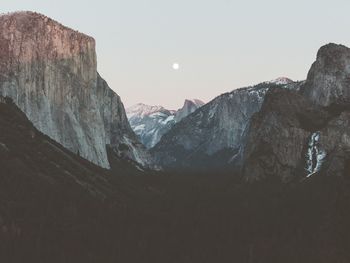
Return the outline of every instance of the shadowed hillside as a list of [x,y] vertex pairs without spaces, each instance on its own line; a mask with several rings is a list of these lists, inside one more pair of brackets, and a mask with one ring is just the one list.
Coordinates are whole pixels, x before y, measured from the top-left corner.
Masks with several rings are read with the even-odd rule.
[[350,186],[348,175],[337,177],[318,175],[300,183],[286,185],[270,182],[249,185],[240,183],[234,175],[170,175],[120,176],[102,169],[70,153],[36,130],[13,103],[0,103],[0,168],[0,256],[7,262],[247,262],[299,262],[348,262],[350,258],[349,250]]

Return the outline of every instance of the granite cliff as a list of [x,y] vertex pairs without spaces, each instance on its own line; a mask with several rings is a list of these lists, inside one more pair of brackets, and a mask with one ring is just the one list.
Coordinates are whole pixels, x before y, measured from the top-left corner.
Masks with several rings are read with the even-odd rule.
[[45,16],[31,12],[18,12],[0,16],[0,95],[10,97],[26,115],[36,128],[64,146],[71,151],[104,168],[110,168],[107,154],[106,145],[110,146],[118,157],[131,159],[146,167],[150,162],[150,157],[138,141],[127,120],[124,108],[119,96],[109,88],[107,84],[97,72],[97,62],[95,48],[95,40],[91,37],[68,28]]
[[329,106],[333,104],[350,104],[350,49],[345,46],[331,43],[320,48],[317,54],[316,60],[309,71],[303,92],[308,99],[314,103],[324,106]]
[[307,79],[299,91],[272,90],[267,94],[261,110],[253,116],[248,129],[243,154],[243,177],[248,181],[254,181],[266,178],[280,180],[286,182],[297,179],[298,180],[308,178],[317,174],[344,176],[348,175],[350,171],[345,168],[350,156],[350,70],[350,49],[342,45],[328,44],[319,49],[316,60],[309,71]]
[[246,128],[253,114],[259,111],[263,103],[266,92],[273,87],[292,89],[297,89],[300,85],[295,83],[281,84],[272,81],[256,85],[252,87],[242,88],[219,96],[180,121],[167,133],[162,137],[160,141],[151,151],[154,155],[157,161],[166,168],[175,169],[181,168],[186,169],[205,170],[209,167],[220,169],[227,165],[234,160],[236,155],[240,153],[244,139]]

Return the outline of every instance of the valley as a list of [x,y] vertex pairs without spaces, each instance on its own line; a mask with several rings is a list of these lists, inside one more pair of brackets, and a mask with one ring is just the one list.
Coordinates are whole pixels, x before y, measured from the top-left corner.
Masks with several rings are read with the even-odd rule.
[[0,15],[0,262],[91,263],[100,262],[184,262],[311,263],[350,262],[350,81],[350,49],[343,45],[330,43],[321,47],[305,81],[293,81],[285,77],[226,92],[205,103],[197,99],[185,100],[183,107],[175,110],[140,103],[126,109],[120,97],[97,72],[97,57],[93,38],[65,26],[42,14],[26,11]]

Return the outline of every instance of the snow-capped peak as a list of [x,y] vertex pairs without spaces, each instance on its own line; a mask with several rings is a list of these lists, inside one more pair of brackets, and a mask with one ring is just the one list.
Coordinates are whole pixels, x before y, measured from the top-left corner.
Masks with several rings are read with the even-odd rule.
[[270,81],[264,82],[270,84],[285,85],[292,83],[293,83],[293,80],[290,79],[286,77],[280,77],[278,78]]
[[141,117],[148,116],[155,113],[163,111],[167,111],[166,110],[163,106],[158,106],[160,105],[155,106],[147,105],[142,103],[138,103],[126,109],[126,112],[127,116],[129,119],[135,116]]
[[182,119],[190,114],[200,107],[205,103],[197,99],[190,99],[185,101],[183,107],[178,110],[168,110],[161,106],[154,106],[148,105],[141,103],[134,105],[126,109],[127,116],[131,127],[138,136],[143,144],[148,148],[152,147],[161,140],[162,135],[169,131],[172,127],[174,125]]

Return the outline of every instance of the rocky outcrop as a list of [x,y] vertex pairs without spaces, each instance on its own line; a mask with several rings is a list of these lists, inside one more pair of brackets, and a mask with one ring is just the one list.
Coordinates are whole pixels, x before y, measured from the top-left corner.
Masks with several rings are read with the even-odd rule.
[[[312,135],[325,125],[329,117],[328,113],[310,104],[309,101],[295,91],[276,89],[272,89],[267,93],[266,98],[261,110],[253,116],[248,129],[243,151],[243,175],[246,181],[254,181],[266,178],[287,181],[297,174],[304,173],[304,168],[306,168],[306,150]],[[311,161],[315,158],[311,156]]]
[[19,12],[0,16],[0,94],[11,98],[33,123],[35,127],[68,149],[93,162],[105,168],[110,168],[106,149],[106,145],[111,145],[121,157],[125,156],[133,159],[143,165],[147,165],[149,158],[128,124],[123,105],[118,95],[114,93],[97,73],[97,66],[94,39],[64,26],[40,14],[29,12]]
[[285,85],[289,84],[293,84],[294,82],[294,81],[286,77],[280,77],[278,78],[270,81],[264,82],[267,84]]
[[[332,118],[324,128],[320,130],[319,135],[319,147],[320,151],[316,153],[317,155],[317,162],[313,165],[320,165],[320,170],[314,169],[314,172],[321,172],[327,175],[340,176],[344,176],[349,175],[349,171],[346,165],[350,159],[350,111],[347,110]],[[308,171],[308,172],[308,176],[314,175]]]
[[298,178],[308,178],[320,174],[341,176],[347,174],[346,164],[350,158],[350,88],[348,80],[350,76],[350,49],[340,45],[330,44],[320,48],[316,62],[312,65],[306,81],[299,92],[277,89],[269,91],[261,110],[253,116],[247,134],[242,156],[243,170],[243,176],[246,181],[254,181],[266,178],[278,180],[286,182]]
[[[152,150],[158,162],[165,167],[170,168],[177,168],[204,169],[214,163],[216,167],[226,165],[240,152],[246,128],[253,114],[259,111],[262,104],[266,93],[271,87],[284,87],[284,85],[278,85],[274,83],[263,83],[256,86],[239,89],[232,92],[221,95],[205,105],[184,119],[173,127],[168,133],[164,135],[160,141]],[[295,85],[288,88],[294,89],[299,85]]]
[[142,143],[148,148],[151,148],[159,142],[162,136],[170,130],[176,123],[180,121],[185,117],[192,113],[200,107],[204,105],[202,101],[196,99],[192,100],[185,100],[183,107],[178,110],[168,110],[161,106],[154,106],[146,105],[142,103],[137,104],[126,109],[126,111],[130,124],[132,128],[139,138]]
[[175,121],[178,122],[192,113],[196,110],[201,107],[205,104],[203,101],[196,99],[194,99],[190,100],[186,99],[182,108],[177,111],[175,115]]
[[342,45],[333,44],[329,44],[320,48],[317,54],[317,58],[310,70],[303,91],[304,95],[314,103],[324,106],[329,106],[333,104],[350,104],[350,49]]
[[345,164],[350,158],[350,112],[346,111],[334,113],[327,108],[323,108],[311,104],[306,98],[295,92],[284,90],[272,90],[267,95],[261,111],[253,116],[247,136],[243,153],[243,176],[246,181],[256,181],[264,179],[288,182],[297,178],[307,178],[321,172],[328,175],[345,175]]

